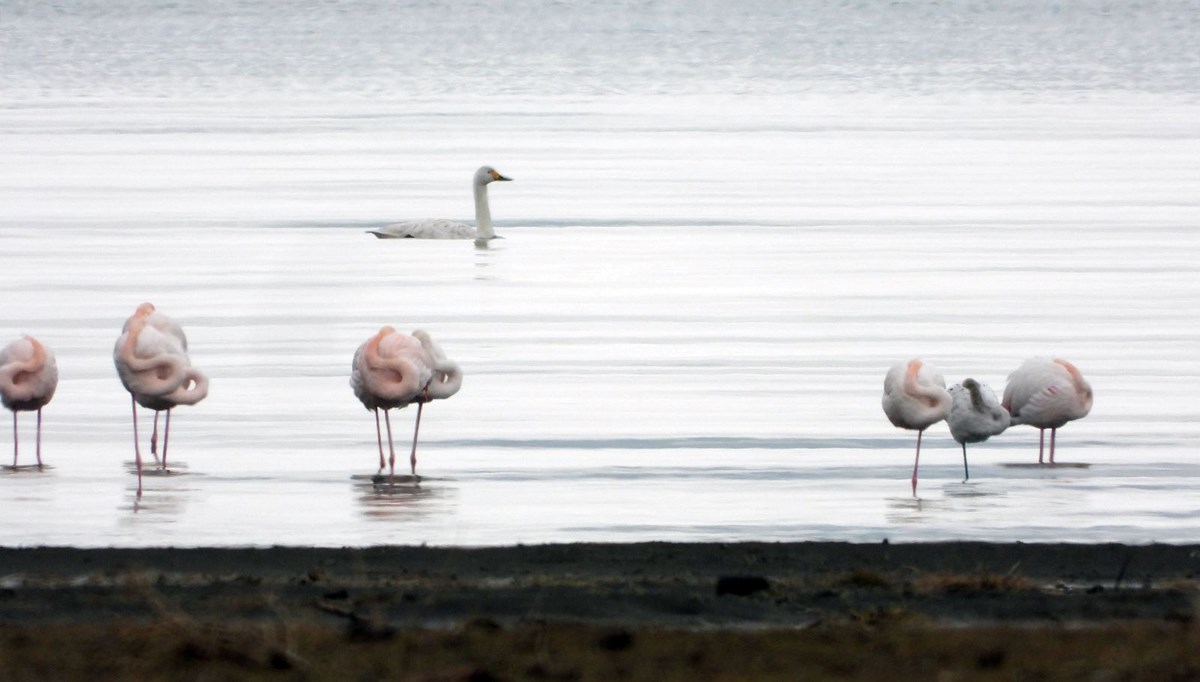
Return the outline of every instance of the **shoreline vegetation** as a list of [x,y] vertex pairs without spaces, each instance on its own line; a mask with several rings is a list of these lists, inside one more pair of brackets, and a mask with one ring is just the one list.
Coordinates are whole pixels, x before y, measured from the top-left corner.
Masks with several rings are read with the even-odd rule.
[[653,543],[571,544],[476,548],[390,547],[328,549],[306,547],[150,549],[0,548],[0,680],[153,679],[646,680],[948,679],[1200,680],[1200,545],[1044,544],[959,542],[917,543]]

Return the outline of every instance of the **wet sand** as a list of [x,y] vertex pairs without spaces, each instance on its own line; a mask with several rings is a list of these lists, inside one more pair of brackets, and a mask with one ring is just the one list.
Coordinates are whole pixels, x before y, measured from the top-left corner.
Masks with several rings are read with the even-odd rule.
[[[59,548],[0,549],[0,647],[11,679],[120,678],[160,674],[177,679],[236,671],[236,676],[289,674],[301,679],[338,679],[349,670],[406,679],[544,679],[557,669],[561,679],[678,679],[715,678],[793,679],[810,646],[829,654],[842,648],[883,647],[870,656],[852,655],[816,677],[870,678],[870,670],[902,670],[908,652],[928,645],[942,669],[1011,675],[1016,661],[1055,678],[1062,651],[1075,646],[1105,650],[1094,671],[1117,670],[1125,678],[1164,671],[1145,663],[1155,650],[1181,680],[1200,675],[1200,636],[1196,625],[1200,580],[1200,546],[945,543],[871,544],[819,543],[673,543],[544,545],[470,549],[429,547],[94,550]],[[74,651],[92,650],[77,666],[73,656],[54,655],[56,642]],[[930,669],[917,665],[911,679],[925,679]],[[728,646],[736,655],[709,656]],[[624,675],[611,665],[627,658]],[[413,647],[442,653],[416,656]]]

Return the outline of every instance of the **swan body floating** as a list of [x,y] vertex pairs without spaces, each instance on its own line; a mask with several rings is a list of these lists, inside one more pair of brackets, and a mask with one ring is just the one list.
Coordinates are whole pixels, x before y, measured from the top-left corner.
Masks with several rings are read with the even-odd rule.
[[951,409],[946,418],[952,437],[962,446],[964,466],[964,480],[969,480],[966,444],[986,441],[990,437],[1003,433],[1011,423],[1011,417],[990,387],[969,377],[961,383],[950,387],[948,391],[952,399]]
[[512,181],[490,166],[483,166],[476,171],[473,177],[472,184],[475,207],[475,225],[444,219],[428,219],[407,221],[388,225],[368,232],[381,239],[413,238],[418,239],[473,239],[477,241],[485,241],[496,238],[492,224],[487,191],[487,185],[495,181]]
[[157,411],[167,410],[162,453],[162,464],[165,469],[171,410],[178,405],[194,405],[207,396],[209,382],[205,375],[191,366],[187,351],[187,341],[182,329],[171,318],[160,312],[150,303],[142,303],[125,323],[114,348],[114,363],[123,386],[131,395],[134,431],[135,455],[138,473],[138,497],[142,495],[142,467],[137,426],[137,405]]
[[1043,463],[1045,429],[1051,429],[1049,463],[1054,464],[1056,430],[1068,422],[1082,418],[1089,413],[1093,403],[1093,389],[1073,364],[1063,359],[1033,358],[1026,361],[1010,375],[1004,393],[1002,405],[1011,413],[1011,425],[1027,424],[1040,429],[1039,448],[1039,464]]
[[944,378],[933,367],[919,359],[912,359],[905,363],[898,363],[891,368],[885,378],[882,405],[884,412],[894,426],[918,431],[916,454],[912,478],[912,491],[915,498],[916,493],[921,437],[925,429],[943,419],[950,413],[952,402],[950,394],[946,391]]
[[14,451],[13,468],[17,467],[19,450],[17,424],[17,416],[19,411],[37,411],[36,454],[39,469],[43,466],[40,451],[42,419],[41,410],[53,398],[58,382],[58,373],[54,354],[34,337],[26,336],[5,346],[0,352],[0,403],[13,412],[13,425]]
[[448,358],[427,332],[418,330],[409,335],[398,332],[392,327],[386,325],[376,334],[359,346],[352,360],[350,385],[355,395],[367,409],[375,413],[381,473],[385,467],[379,413],[382,408],[389,440],[389,473],[394,478],[395,454],[388,410],[403,407],[415,402],[418,406],[410,463],[412,474],[415,479],[417,441],[423,404],[435,399],[445,399],[455,394],[462,385],[463,373],[459,366]]

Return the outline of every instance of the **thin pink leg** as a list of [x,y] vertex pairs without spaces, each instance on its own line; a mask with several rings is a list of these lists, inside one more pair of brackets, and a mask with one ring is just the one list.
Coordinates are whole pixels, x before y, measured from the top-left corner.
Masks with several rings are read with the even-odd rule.
[[424,402],[418,402],[417,414],[411,455],[410,460],[411,469],[414,479],[416,478],[415,469],[417,459],[416,454],[417,442],[422,411]]
[[18,452],[19,454],[18,439],[17,414],[16,410],[13,410],[13,429],[14,451],[13,468],[16,469],[18,464]]
[[155,409],[154,422],[152,434],[150,441],[150,453],[157,456],[157,443],[158,431],[159,411]]
[[923,433],[923,429],[918,431],[918,436],[916,452],[916,456],[914,462],[914,468],[911,482],[912,484],[912,493],[915,498],[916,496],[916,492],[918,476],[918,468],[921,440]]
[[135,457],[137,469],[138,481],[137,497],[140,499],[142,495],[142,463],[138,441],[137,413],[136,408],[136,400],[131,392],[131,400],[133,419],[133,426],[135,450]]
[[1039,464],[1043,464],[1044,438],[1044,429],[1040,429],[1039,446]]
[[37,424],[36,447],[36,451],[39,470],[44,466],[43,465],[40,453],[42,422],[42,411],[40,407],[37,411]]
[[375,407],[374,411],[377,430],[377,438],[379,454],[379,471],[381,474],[386,465],[382,444],[382,433],[379,415],[379,409]]
[[392,432],[390,424],[390,417],[388,413],[388,409],[384,408],[384,418],[389,440],[389,474],[391,478],[394,478],[394,468],[395,456],[393,442]]
[[1050,464],[1054,464],[1056,432],[1058,430],[1054,427],[1051,431],[1050,448],[1050,452],[1049,456]]
[[[164,433],[161,464],[163,469],[166,470],[167,466],[167,454],[169,439],[169,432],[171,415],[171,411],[169,408],[166,412]],[[156,411],[156,424],[157,422],[157,413]]]

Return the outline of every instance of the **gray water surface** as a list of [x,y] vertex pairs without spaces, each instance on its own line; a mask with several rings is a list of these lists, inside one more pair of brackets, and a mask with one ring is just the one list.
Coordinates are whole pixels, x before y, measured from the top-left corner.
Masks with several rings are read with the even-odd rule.
[[[57,353],[62,383],[45,413],[45,471],[0,471],[0,544],[104,546],[430,543],[476,545],[585,540],[944,540],[1193,542],[1200,505],[1200,360],[1200,235],[1200,10],[1195,3],[740,3],[321,3],[241,4],[5,3],[0,43],[0,339],[34,333]],[[1030,355],[1069,357],[1097,392],[1092,415],[1060,430],[1059,461],[1087,467],[1027,468],[1037,457],[1037,430],[1021,426],[971,449],[971,479],[964,483],[960,450],[940,423],[925,434],[918,499],[909,490],[915,434],[892,428],[879,407],[883,376],[892,363],[920,355],[956,382],[971,375],[1001,391],[1008,372]],[[347,386],[352,351],[383,325],[429,329],[467,373],[461,393],[424,410],[418,485],[375,486],[375,424]],[[111,350],[124,319],[148,299],[187,328],[193,363],[212,378],[210,397],[172,417],[172,475],[147,477],[145,497],[136,501],[129,403],[112,367]],[[490,190],[501,239],[490,244],[374,240],[364,230],[411,217],[472,218],[468,178],[484,162],[515,178]],[[414,416],[410,408],[392,419],[403,467]],[[21,415],[22,463],[32,462],[33,417]]]

